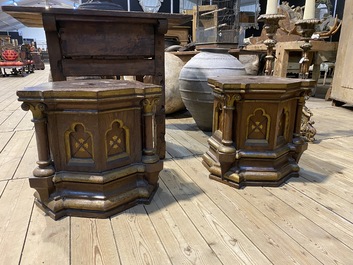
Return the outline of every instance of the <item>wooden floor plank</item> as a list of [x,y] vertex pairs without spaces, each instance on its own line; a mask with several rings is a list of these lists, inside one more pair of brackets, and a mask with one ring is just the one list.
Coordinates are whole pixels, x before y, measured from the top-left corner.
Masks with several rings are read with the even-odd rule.
[[34,207],[24,248],[20,265],[50,264],[53,265],[70,265],[70,218],[65,218],[55,221],[43,213],[38,207]]
[[187,112],[166,118],[167,151],[164,170],[161,174],[160,186],[150,205],[138,205],[109,219],[101,220],[67,217],[55,222],[33,205],[33,189],[28,187],[28,177],[34,169],[37,158],[33,125],[30,121],[32,113],[21,110],[16,94],[16,90],[46,82],[48,78],[49,68],[23,77],[0,78],[0,264],[122,264],[126,265],[145,264],[265,264],[269,262],[275,264],[350,264],[353,248],[353,188],[353,167],[351,151],[353,140],[353,116],[351,107],[332,107],[331,103],[317,98],[310,98],[306,103],[314,114],[313,119],[317,130],[316,141],[308,146],[300,161],[301,177],[292,179],[279,188],[247,187],[240,191],[209,179],[207,170],[202,166],[200,156],[208,147],[209,132],[200,131],[192,118]]
[[0,120],[0,132],[2,131],[1,129],[1,125],[12,115],[13,111],[1,111]]
[[13,264],[19,264],[20,259],[24,243],[33,206],[33,190],[30,188],[27,180],[11,180],[8,184],[0,199],[0,209],[6,209],[6,211],[2,210],[0,212],[0,264],[12,265]]
[[[330,140],[326,140],[322,142],[321,141],[320,146],[313,146],[308,149],[303,155],[303,159],[301,159],[299,165],[306,164],[312,167],[316,166],[318,170],[322,167],[321,171],[327,171],[325,173],[329,175],[336,172],[341,172],[344,170],[353,170],[353,165],[349,159],[351,155],[351,150],[348,148],[344,148],[346,149],[336,147],[333,152],[332,144],[331,146]],[[339,143],[339,140],[335,140],[335,142]],[[353,136],[352,139],[353,142]]]
[[169,256],[173,264],[201,264],[205,265],[212,264],[222,264],[211,248],[199,233],[186,214],[175,200],[163,183],[162,182],[160,187],[157,191],[150,205],[146,205],[145,207],[165,249]]
[[199,130],[192,117],[190,116],[191,117],[173,118],[166,119],[166,124],[172,124],[181,130],[185,132],[200,143],[202,145],[208,148],[207,139],[211,136],[211,132],[207,132]]
[[165,153],[165,159],[168,160],[166,159],[171,159],[172,158],[172,154],[171,156],[167,150]]
[[20,107],[21,103],[17,101],[17,97],[14,93],[14,95],[11,95],[11,97],[9,97],[6,101],[5,105],[8,105],[2,110],[7,111],[11,111],[13,112],[17,110],[20,110]]
[[23,156],[14,174],[13,179],[24,178],[28,178],[32,176],[33,169],[34,170],[37,166],[36,161],[38,161],[38,155],[36,143],[36,138],[34,134],[33,134],[28,146],[25,151]]
[[4,148],[7,144],[11,137],[13,136],[14,132],[0,132],[0,153],[2,152]]
[[142,205],[139,205],[126,211],[111,218],[111,221],[120,256],[121,264],[148,264],[153,265],[164,264],[166,265],[171,264],[170,260],[164,249],[156,232],[145,210]]
[[71,217],[71,264],[80,264],[91,265],[100,264],[109,265],[107,264],[116,265],[120,264],[120,263],[114,239],[114,234],[109,219],[101,219],[85,218]]
[[0,95],[0,110],[2,110],[8,106],[8,103],[6,103],[9,99],[10,97],[12,102],[13,101],[14,95],[14,91],[11,89],[10,84],[0,83],[1,88]]
[[219,206],[221,210],[227,214],[228,216],[242,231],[262,252],[272,263],[281,265],[284,264],[322,264],[299,244],[276,226],[273,222],[256,209],[253,204],[244,199],[241,195],[242,190],[238,190],[218,182],[208,179],[208,172],[197,159],[193,157],[178,159],[177,162],[209,197],[213,202]]
[[[353,170],[353,167],[350,162],[345,159],[347,158],[340,158],[340,156],[333,156],[328,153],[322,148],[317,148],[314,150],[307,150],[307,152],[303,154],[302,158],[299,164],[300,166],[304,167],[306,166],[326,175],[330,175],[334,173],[339,172],[343,173],[343,171],[348,170],[350,171]],[[350,156],[349,151],[341,150],[339,151],[342,152],[342,155]],[[323,153],[319,155],[316,153]]]
[[204,154],[207,150],[208,149],[205,145],[200,145],[200,142],[199,142],[192,137],[186,132],[173,125],[170,124],[166,126],[166,127],[168,131],[168,135],[172,136],[172,137],[182,145],[186,147],[192,154],[196,155],[200,155]]
[[320,187],[324,188],[333,193],[340,198],[349,202],[353,201],[353,190],[346,188],[353,185],[353,180],[349,180],[347,176],[352,176],[353,172],[349,174],[343,170],[339,170],[340,174],[336,171],[332,171],[327,168],[330,163],[326,163],[323,167],[321,160],[318,164],[314,163],[317,161],[316,158],[312,158],[310,162],[302,163],[302,167],[300,171],[300,175],[307,181],[316,183],[320,185]]
[[283,187],[275,188],[267,188],[267,190],[280,199],[285,202],[299,213],[309,219],[314,223],[335,237],[343,243],[348,247],[353,250],[353,224],[345,219],[334,213],[330,210],[316,202],[310,199],[310,198],[293,188],[289,185],[284,185]]
[[9,142],[0,154],[0,180],[8,180],[12,178],[23,156],[24,151],[25,151],[34,132],[32,131],[20,131],[16,132]]
[[27,112],[26,112],[21,109],[16,109],[0,126],[0,132],[4,132],[16,130],[14,129],[21,123],[22,119],[26,116]]
[[185,147],[171,136],[172,135],[167,134],[166,136],[165,134],[166,145],[166,149],[169,154],[173,157],[177,157],[192,156],[192,153]]
[[[330,162],[338,167],[339,166],[343,168],[347,167],[353,169],[353,166],[350,160],[351,152],[349,145],[353,138],[348,142],[344,142],[344,138],[340,137],[333,140],[327,140],[323,141],[319,144],[308,145],[310,146],[306,153],[316,157],[318,159],[325,161]],[[338,146],[342,144],[344,146]]]
[[353,202],[349,202],[343,199],[326,189],[320,185],[313,183],[309,182],[302,178],[298,178],[296,179],[292,179],[289,183],[291,186],[325,207],[349,221],[353,223]]
[[0,110],[2,110],[7,107],[9,106],[10,100],[12,103],[15,98],[16,100],[16,90],[21,87],[25,84],[24,79],[6,79],[0,78],[0,86],[2,89],[1,93],[0,94],[0,102],[1,102],[0,106]]
[[283,201],[274,196],[273,194],[262,188],[245,189],[240,195],[250,202],[269,219],[277,225],[281,230],[292,238],[320,261],[324,264],[348,264],[352,261],[353,251],[332,235],[327,232],[309,219],[304,217],[298,218],[298,216],[302,216],[302,214],[294,209]]
[[311,109],[314,114],[311,119],[315,122],[314,126],[318,132],[315,137],[317,140],[321,140],[327,138],[327,134],[329,131],[329,137],[331,138],[344,137],[351,136],[353,132],[351,125],[353,123],[353,119],[351,114],[351,110],[343,108],[332,107],[330,108],[326,108],[322,112],[322,108],[316,109]]
[[219,258],[223,264],[272,264],[253,244],[241,231],[203,192],[185,173],[183,170],[172,161],[169,161],[164,163],[167,168],[160,174],[161,178],[193,223],[193,224],[207,242],[214,252]]
[[0,199],[6,186],[8,182],[9,181],[0,181]]
[[27,111],[25,115],[21,121],[18,124],[15,128],[15,130],[32,130],[34,127],[34,123],[30,120],[32,119],[32,115],[31,111]]

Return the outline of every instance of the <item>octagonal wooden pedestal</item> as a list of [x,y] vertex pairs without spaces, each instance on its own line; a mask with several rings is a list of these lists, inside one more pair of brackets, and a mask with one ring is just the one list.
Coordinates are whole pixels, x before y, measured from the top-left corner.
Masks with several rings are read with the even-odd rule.
[[26,88],[17,92],[23,109],[32,111],[35,128],[38,152],[38,166],[33,172],[33,176],[30,180],[30,186],[36,190],[35,196],[36,204],[54,219],[67,215],[104,218],[112,215],[136,204],[150,202],[158,186],[158,175],[164,165],[156,153],[155,107],[161,96],[161,86],[131,81],[107,80],[86,80],[84,81],[67,81],[47,83],[34,87]]
[[211,179],[217,180],[238,188],[247,185],[261,185],[278,186],[290,177],[298,176],[299,169],[298,162],[302,153],[307,149],[307,143],[300,137],[300,130],[302,111],[305,100],[304,96],[313,82],[297,79],[278,78],[270,76],[238,76],[236,77],[220,77],[209,79],[209,83],[213,89],[215,96],[213,118],[213,133],[209,140],[209,150],[203,157],[203,163],[209,171]]

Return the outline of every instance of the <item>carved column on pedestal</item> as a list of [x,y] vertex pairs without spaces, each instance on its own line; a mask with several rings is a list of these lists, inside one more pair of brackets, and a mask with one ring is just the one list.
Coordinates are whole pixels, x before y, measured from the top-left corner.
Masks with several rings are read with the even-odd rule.
[[144,130],[143,143],[144,143],[143,150],[143,156],[142,160],[144,163],[148,163],[148,164],[157,162],[159,159],[159,157],[156,153],[156,146],[155,115],[156,107],[159,100],[159,98],[147,98],[142,101],[143,107]]
[[160,103],[160,97],[150,97],[143,100],[142,103],[143,109],[142,107],[143,127],[143,133],[142,140],[143,144],[142,149],[142,162],[145,163],[145,176],[149,184],[158,187],[158,174],[155,174],[156,170],[161,169],[162,161],[157,153],[158,137],[158,132],[156,118],[156,113],[158,106]]
[[38,166],[33,171],[33,176],[35,177],[30,178],[30,186],[37,190],[36,198],[38,195],[40,200],[45,201],[49,198],[50,194],[54,190],[54,185],[52,181],[55,171],[54,167],[53,167],[51,158],[48,138],[47,125],[47,118],[45,113],[46,105],[42,103],[36,103],[32,104],[28,103],[22,103],[21,108],[26,111],[31,110],[33,117],[32,121],[34,124],[36,137],[38,157],[38,161],[36,162]]
[[236,149],[234,145],[233,138],[233,123],[235,107],[234,105],[236,101],[239,101],[242,97],[238,94],[233,94],[229,93],[231,94],[226,94],[221,97],[223,101],[223,107],[221,112],[222,118],[222,123],[223,127],[219,129],[222,131],[222,135],[221,144],[218,148],[220,160],[224,162],[220,166],[222,178],[230,179],[234,172],[230,171],[236,156]]

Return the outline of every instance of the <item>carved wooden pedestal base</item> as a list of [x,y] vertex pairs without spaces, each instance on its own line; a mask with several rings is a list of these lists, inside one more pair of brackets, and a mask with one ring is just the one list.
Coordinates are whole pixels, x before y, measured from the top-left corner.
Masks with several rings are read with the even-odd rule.
[[278,186],[290,177],[298,176],[299,169],[298,162],[307,145],[300,135],[300,130],[302,111],[307,84],[298,79],[290,79],[265,76],[245,76],[241,77],[219,77],[208,80],[213,89],[215,96],[213,122],[213,133],[209,141],[210,149],[203,157],[203,163],[210,172],[210,178],[217,180],[238,188],[247,185],[259,185]]
[[65,215],[105,218],[139,203],[149,203],[158,186],[158,176],[163,167],[163,163],[155,151],[156,142],[155,123],[155,107],[161,95],[161,87],[138,82],[111,80],[90,80],[88,81],[68,81],[48,83],[18,91],[19,100],[24,102],[21,108],[32,111],[36,134],[38,154],[38,166],[33,172],[33,176],[30,180],[30,186],[35,189],[36,204],[53,218],[57,219]]

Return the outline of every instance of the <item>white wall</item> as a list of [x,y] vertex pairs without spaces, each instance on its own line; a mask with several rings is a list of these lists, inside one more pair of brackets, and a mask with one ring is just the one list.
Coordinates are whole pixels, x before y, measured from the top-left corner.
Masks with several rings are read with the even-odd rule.
[[19,30],[19,34],[24,38],[27,38],[34,39],[37,44],[37,47],[45,50],[47,49],[45,32],[43,28],[38,28],[24,27]]

